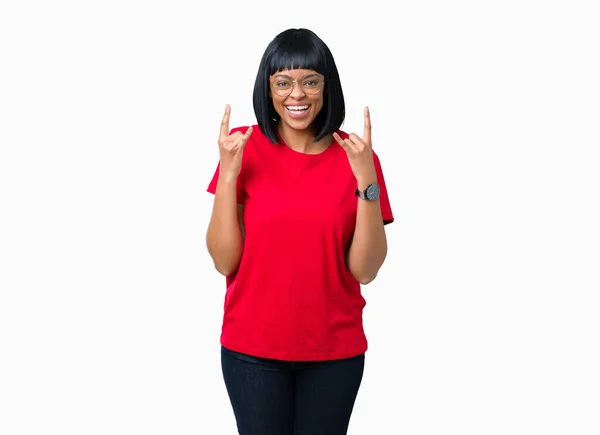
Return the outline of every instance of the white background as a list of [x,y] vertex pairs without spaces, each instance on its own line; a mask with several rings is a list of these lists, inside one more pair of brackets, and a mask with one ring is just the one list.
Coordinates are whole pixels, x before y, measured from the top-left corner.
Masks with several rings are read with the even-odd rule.
[[396,222],[387,227],[390,254],[376,281],[365,287],[365,324],[370,344],[365,375],[352,419],[350,434],[463,435],[600,434],[599,222],[600,16],[588,1],[492,1],[346,2],[230,2],[168,1],[14,1],[0,5],[0,432],[4,435],[235,434],[235,424],[220,372],[219,339],[225,282],[212,266],[204,240],[213,200],[206,190],[218,159],[216,140],[224,105],[232,105],[231,127],[253,123],[252,88],[262,52],[277,33],[291,27],[308,27],[322,37],[335,55],[345,93],[348,114],[343,129],[361,133],[363,106],[371,107],[374,147],[381,158]]

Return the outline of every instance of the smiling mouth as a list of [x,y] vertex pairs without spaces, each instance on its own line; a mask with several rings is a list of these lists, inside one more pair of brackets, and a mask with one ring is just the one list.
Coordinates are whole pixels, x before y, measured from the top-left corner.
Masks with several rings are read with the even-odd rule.
[[290,106],[285,106],[286,109],[292,118],[300,118],[304,116],[308,113],[309,105],[288,105]]
[[290,111],[299,112],[301,112],[307,110],[309,107],[309,105],[288,105],[290,106],[286,106],[286,109]]

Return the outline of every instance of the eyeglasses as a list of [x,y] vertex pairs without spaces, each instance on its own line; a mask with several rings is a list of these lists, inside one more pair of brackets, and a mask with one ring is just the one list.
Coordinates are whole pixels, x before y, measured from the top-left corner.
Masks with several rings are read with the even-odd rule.
[[302,90],[305,94],[314,95],[319,93],[323,88],[324,82],[324,78],[317,74],[312,74],[305,76],[298,80],[293,80],[289,77],[281,76],[276,77],[271,83],[271,90],[279,96],[284,97],[291,94],[296,83],[300,85]]

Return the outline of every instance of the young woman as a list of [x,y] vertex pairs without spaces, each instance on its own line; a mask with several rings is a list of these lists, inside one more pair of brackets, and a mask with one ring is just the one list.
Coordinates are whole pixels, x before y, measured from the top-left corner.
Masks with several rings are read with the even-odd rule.
[[362,378],[367,344],[362,322],[362,312],[365,302],[360,288],[375,278],[386,257],[387,245],[384,224],[394,222],[380,162],[372,147],[370,113],[365,107],[363,135],[348,134],[340,129],[345,117],[345,103],[336,64],[328,47],[315,33],[306,29],[289,29],[276,36],[266,48],[258,70],[253,97],[257,125],[229,129],[230,107],[226,106],[219,137],[220,160],[207,190],[215,195],[207,236],[207,247],[217,270],[227,278],[221,339],[222,372],[240,434],[280,435],[345,434]]

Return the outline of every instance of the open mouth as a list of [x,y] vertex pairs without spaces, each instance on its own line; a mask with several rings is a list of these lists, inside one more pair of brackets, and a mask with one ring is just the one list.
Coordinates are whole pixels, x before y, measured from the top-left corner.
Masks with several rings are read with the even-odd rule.
[[288,112],[292,118],[301,118],[307,115],[308,113],[309,105],[296,105],[292,106],[285,106]]

